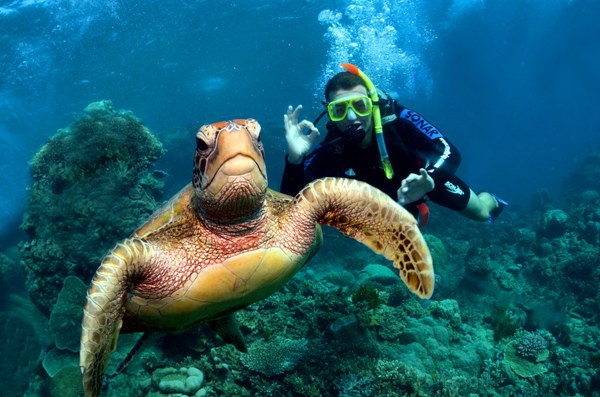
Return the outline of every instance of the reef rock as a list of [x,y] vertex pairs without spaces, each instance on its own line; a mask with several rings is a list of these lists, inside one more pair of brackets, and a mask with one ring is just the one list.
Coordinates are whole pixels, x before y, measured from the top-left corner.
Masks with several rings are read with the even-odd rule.
[[537,234],[539,237],[554,238],[560,237],[564,235],[567,229],[567,226],[569,219],[568,215],[563,210],[557,209],[553,209],[545,212],[542,217],[538,223],[537,228]]
[[34,303],[46,314],[50,313],[63,283],[63,279],[71,274],[85,281],[90,279],[103,255],[115,242],[127,236],[158,207],[162,188],[161,174],[149,171],[153,164],[163,153],[162,145],[148,129],[130,111],[114,110],[110,101],[91,103],[68,128],[60,130],[44,145],[31,161],[30,172],[33,180],[21,228],[31,237],[31,241],[21,243],[20,248],[26,276],[26,287]]

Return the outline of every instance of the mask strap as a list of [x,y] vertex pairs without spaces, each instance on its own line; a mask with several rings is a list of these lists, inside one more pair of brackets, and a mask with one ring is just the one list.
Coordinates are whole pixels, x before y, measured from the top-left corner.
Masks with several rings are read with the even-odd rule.
[[316,126],[319,121],[328,113],[327,108],[321,112],[313,122],[313,126],[314,125]]

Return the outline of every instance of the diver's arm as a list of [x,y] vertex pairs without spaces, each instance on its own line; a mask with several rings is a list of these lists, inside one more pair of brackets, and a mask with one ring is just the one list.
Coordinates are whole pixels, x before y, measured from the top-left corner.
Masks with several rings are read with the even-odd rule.
[[[287,162],[288,161],[293,164],[301,164],[315,141],[320,135],[319,131],[312,122],[305,120],[298,122],[298,117],[302,109],[302,105],[298,105],[294,110],[292,106],[288,107],[287,112],[284,116],[284,122],[285,134],[288,150]],[[308,129],[310,133],[303,133],[303,129]]]
[[282,193],[294,196],[309,183],[318,178],[344,175],[341,169],[344,165],[342,160],[338,156],[323,149],[323,146],[318,145],[313,151],[305,156],[300,164],[295,164],[289,161],[289,154],[285,158],[285,165],[280,190]]
[[285,157],[285,166],[282,177],[280,188],[281,193],[287,194],[293,196],[295,196],[306,184],[304,172],[304,161],[299,164],[295,164],[291,163],[288,159],[288,154]]
[[434,126],[419,114],[412,110],[404,107],[399,114],[399,119],[410,126],[409,130],[411,131],[413,136],[410,140],[414,142],[416,149],[423,154],[422,158],[425,162],[424,167],[433,178],[436,179],[436,174],[454,174],[461,161],[461,156],[457,148]]
[[437,149],[433,152],[438,155],[432,157],[427,171],[432,174],[437,173],[441,173],[454,174],[461,162],[462,158],[457,148],[444,136],[440,136],[432,141],[432,144],[436,146]]
[[420,199],[433,190],[435,186],[435,182],[431,175],[423,168],[421,168],[418,175],[413,173],[409,174],[402,182],[400,187],[397,192],[398,201],[401,205],[405,205],[411,203]]
[[[328,149],[328,144],[319,144],[308,154],[303,156],[301,164],[294,164],[289,159],[289,154],[285,158],[285,165],[280,190],[283,193],[290,195],[295,195],[309,183],[316,179],[330,176],[337,177],[345,177],[345,172],[350,166],[347,161],[350,156],[343,152],[337,153]],[[328,131],[330,137],[331,131]]]
[[438,154],[437,156],[433,156],[429,159],[429,163],[425,168],[428,174],[433,180],[435,185],[441,185],[447,181],[449,175],[454,175],[461,161],[461,155],[454,145],[448,141],[445,137],[441,136],[432,141],[431,144],[435,145],[438,149],[433,152]]
[[438,185],[443,184],[448,174],[454,174],[461,161],[460,154],[454,145],[434,126],[415,111],[400,106],[398,114],[398,122],[405,126],[402,129],[405,142],[410,150],[423,162],[418,174],[412,173],[403,180],[397,192],[398,196],[398,202],[405,205],[421,198],[431,191]]
[[[292,195],[296,194],[309,182],[305,176],[305,162],[306,156],[312,145],[319,135],[319,131],[310,121],[304,120],[298,123],[298,117],[302,109],[302,105],[298,105],[294,110],[292,106],[288,107],[287,112],[284,116],[284,124],[288,153],[285,157],[285,166],[280,187],[280,191],[285,194]],[[310,131],[307,135],[301,131],[307,127]]]

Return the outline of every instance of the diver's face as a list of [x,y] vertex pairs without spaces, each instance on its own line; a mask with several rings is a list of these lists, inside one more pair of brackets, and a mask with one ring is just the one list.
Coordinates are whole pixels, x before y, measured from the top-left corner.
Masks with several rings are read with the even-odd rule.
[[[366,133],[364,138],[358,145],[359,147],[364,148],[368,146],[372,142],[371,133],[373,122],[372,115],[362,117],[357,115],[350,107],[346,116],[343,120],[333,122],[342,132],[352,124],[360,124]],[[349,89],[342,89],[335,91],[331,94],[330,101],[338,100],[357,96],[358,95],[368,95],[366,87],[359,85]]]

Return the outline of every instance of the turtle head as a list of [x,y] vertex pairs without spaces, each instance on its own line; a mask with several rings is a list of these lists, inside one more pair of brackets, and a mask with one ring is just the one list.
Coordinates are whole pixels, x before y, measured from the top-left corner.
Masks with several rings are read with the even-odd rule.
[[260,132],[261,128],[257,121],[253,119],[224,121],[202,126],[196,136],[197,147],[195,153],[193,177],[193,183],[196,207],[204,216],[220,223],[230,223],[243,221],[255,216],[263,207],[267,189],[267,178],[263,146],[260,140]]

